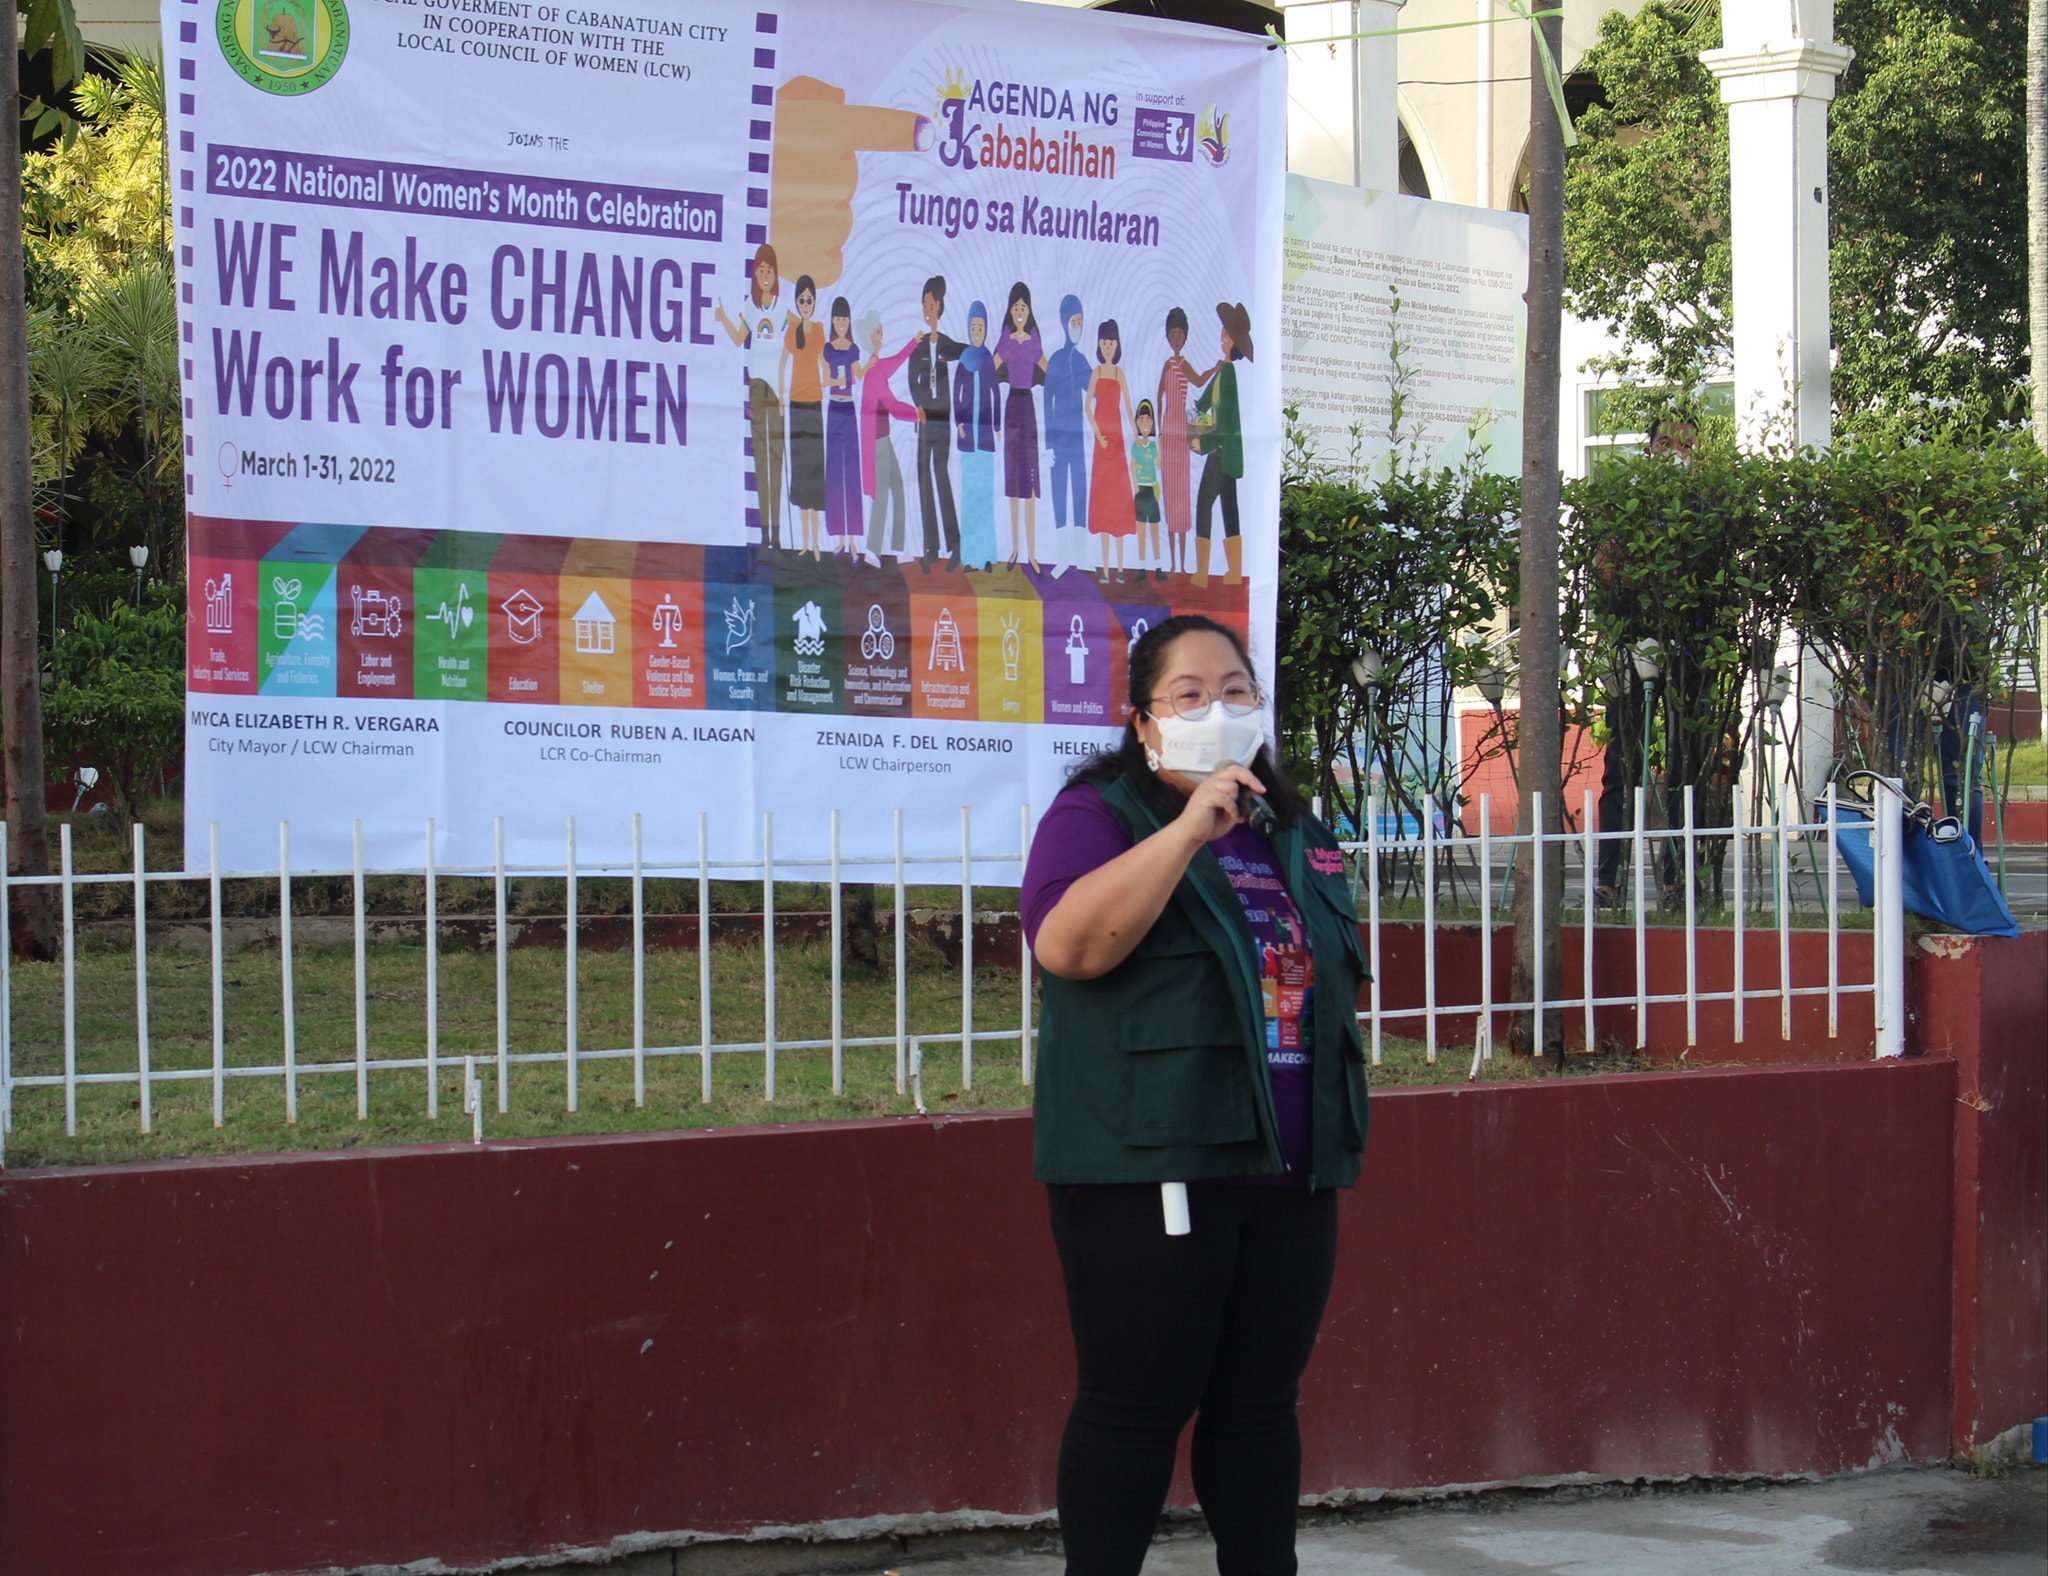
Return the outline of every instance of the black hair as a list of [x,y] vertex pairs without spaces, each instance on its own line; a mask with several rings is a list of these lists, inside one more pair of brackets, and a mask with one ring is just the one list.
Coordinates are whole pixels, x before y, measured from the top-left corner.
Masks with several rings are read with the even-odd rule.
[[923,287],[922,294],[937,300],[942,310],[945,302],[947,285],[943,275],[934,275],[927,279]]
[[[799,298],[807,292],[812,295],[815,310],[816,288],[815,283],[811,276],[805,274],[798,277],[794,292],[794,298]],[[806,347],[806,334],[803,319],[799,317],[797,332],[797,347],[800,351]]]
[[[1121,359],[1121,336],[1119,326],[1114,318],[1104,320],[1098,325],[1097,338],[1098,363],[1119,364]],[[1113,341],[1117,346],[1114,357],[1104,358],[1100,350],[1100,342],[1105,339]]]
[[850,328],[852,316],[849,301],[842,295],[834,298],[831,306],[829,315],[832,320],[843,317],[848,319]]
[[1168,335],[1177,328],[1185,335],[1189,328],[1187,316],[1181,307],[1175,306],[1168,310],[1165,322],[1165,331]]
[[1027,306],[1027,319],[1024,331],[1028,334],[1038,332],[1030,291],[1026,283],[1018,280],[1011,288],[1004,314],[1006,324],[1005,333],[1014,331],[1015,324],[1010,321],[1015,304],[1021,301]]
[[[1139,795],[1162,819],[1169,820],[1181,813],[1185,798],[1150,769],[1136,726],[1136,716],[1146,714],[1163,669],[1168,648],[1182,636],[1194,633],[1218,633],[1230,642],[1249,674],[1254,669],[1242,639],[1231,628],[1202,614],[1177,614],[1148,629],[1131,648],[1128,666],[1130,716],[1126,722],[1123,738],[1114,750],[1100,751],[1081,762],[1069,774],[1068,783],[1108,783],[1127,778]],[[1266,785],[1266,798],[1284,827],[1299,824],[1311,817],[1311,808],[1264,743],[1249,769]]]

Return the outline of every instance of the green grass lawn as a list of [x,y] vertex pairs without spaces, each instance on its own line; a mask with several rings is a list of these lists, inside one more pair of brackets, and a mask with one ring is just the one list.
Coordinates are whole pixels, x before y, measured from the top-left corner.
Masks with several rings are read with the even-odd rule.
[[[555,1053],[554,1063],[512,1066],[508,1115],[497,1112],[495,958],[492,952],[444,951],[440,959],[440,1117],[428,1119],[425,1069],[376,1068],[376,1059],[424,1057],[425,949],[384,942],[368,948],[369,1119],[357,1119],[352,950],[302,947],[294,956],[299,1119],[288,1125],[281,1077],[227,1078],[224,1126],[213,1126],[211,1079],[152,1083],[152,1132],[142,1133],[136,1084],[81,1085],[76,1136],[66,1136],[62,1088],[19,1089],[5,1160],[16,1167],[469,1139],[461,1095],[462,1056],[475,1055],[485,1081],[486,1135],[518,1138],[916,1114],[912,1095],[896,1093],[894,1044],[845,1050],[845,1094],[832,1093],[830,1049],[779,1050],[775,1100],[767,1100],[761,1052],[714,1054],[712,1101],[701,1099],[701,1058],[695,1054],[648,1056],[645,1105],[635,1105],[630,1058],[580,1062],[577,1111],[566,1109],[564,961],[558,952],[516,951],[509,956],[510,1051]],[[925,1047],[922,1094],[931,1113],[1028,1106],[1017,1042],[977,1041],[971,1089],[962,1079],[960,974],[933,945],[913,939],[908,954],[907,1032],[956,1036]],[[153,1070],[209,1069],[212,1055],[211,968],[205,953],[156,951],[150,959],[149,1019]],[[81,952],[76,969],[77,1065],[82,1074],[136,1069],[133,958],[108,946]],[[275,1065],[283,1060],[282,976],[274,948],[230,951],[222,973],[227,1068]],[[13,973],[13,1067],[18,1077],[62,1073],[63,977],[55,964],[16,963]],[[797,943],[777,947],[776,1041],[830,1038],[830,952],[825,944]],[[583,952],[578,960],[579,1045],[586,1053],[631,1046],[632,966],[629,954]],[[647,1045],[694,1047],[699,1034],[698,958],[693,950],[647,955]],[[764,1027],[761,948],[719,945],[713,952],[714,1039],[758,1042]],[[846,1037],[894,1036],[893,966],[876,976],[846,975],[843,1031]],[[1469,1071],[1469,1052],[1428,1064],[1419,1043],[1387,1037],[1375,1084],[1459,1082]],[[975,1030],[1015,1032],[1020,1018],[1019,977],[1014,968],[975,971]],[[1482,1080],[1543,1076],[1550,1068],[1504,1055],[1483,1066]],[[1571,1071],[1613,1071],[1636,1065],[1604,1057],[1573,1057]]]
[[1999,785],[2022,786],[2048,786],[2048,742],[2038,738],[2015,743],[2009,758],[2005,746],[2000,744],[1995,770]]

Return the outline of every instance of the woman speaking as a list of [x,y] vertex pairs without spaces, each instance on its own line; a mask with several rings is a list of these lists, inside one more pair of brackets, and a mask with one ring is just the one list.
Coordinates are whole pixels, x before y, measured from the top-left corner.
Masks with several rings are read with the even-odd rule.
[[1170,1488],[1178,1434],[1193,1415],[1193,1482],[1226,1576],[1292,1576],[1301,1464],[1295,1400],[1331,1285],[1337,1240],[1336,1189],[1356,1182],[1366,1133],[1366,1086],[1354,1004],[1367,972],[1338,847],[1264,749],[1260,696],[1243,646],[1232,631],[1200,615],[1177,616],[1148,631],[1130,652],[1129,720],[1120,748],[1084,764],[1047,812],[1032,847],[1020,903],[1044,978],[1041,1053],[1034,1107],[1034,1174],[1046,1184],[1077,1354],[1077,1397],[1062,1440],[1056,1490],[1069,1576],[1136,1576]]

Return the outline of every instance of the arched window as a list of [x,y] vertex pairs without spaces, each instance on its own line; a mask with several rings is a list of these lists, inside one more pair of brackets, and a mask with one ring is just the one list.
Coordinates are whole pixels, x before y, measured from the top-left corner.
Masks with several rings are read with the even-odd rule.
[[1427,176],[1405,122],[1399,122],[1397,135],[1398,189],[1401,194],[1427,198],[1432,195]]

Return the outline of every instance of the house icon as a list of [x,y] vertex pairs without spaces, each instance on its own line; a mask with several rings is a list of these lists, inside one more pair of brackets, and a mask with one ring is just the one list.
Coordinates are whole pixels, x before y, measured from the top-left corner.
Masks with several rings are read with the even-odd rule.
[[579,654],[606,655],[614,653],[616,646],[616,618],[597,592],[592,591],[573,617],[576,648]]
[[519,588],[500,605],[506,617],[508,638],[515,644],[533,644],[540,640],[542,631],[541,618],[545,605],[525,588]]

